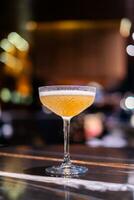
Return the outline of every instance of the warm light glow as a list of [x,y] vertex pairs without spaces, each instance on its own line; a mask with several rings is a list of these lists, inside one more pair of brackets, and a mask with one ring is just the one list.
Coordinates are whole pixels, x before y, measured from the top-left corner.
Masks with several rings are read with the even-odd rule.
[[9,54],[10,53],[3,52],[0,56],[0,61],[4,63],[7,67],[17,72],[20,72],[21,71],[23,67],[21,61],[15,57]]
[[72,20],[73,21],[63,21],[55,23],[55,27],[57,27],[58,29],[62,29],[66,30],[65,29],[67,30],[70,29],[68,30],[72,29],[70,30],[75,29],[84,29],[88,28],[89,24],[86,22],[81,23],[76,21],[76,22]]
[[0,47],[4,50],[9,53],[14,51],[15,47],[6,39],[2,39],[0,43]]
[[99,21],[81,20],[64,20],[60,21],[48,22],[43,23],[39,23],[32,21],[27,22],[26,26],[26,30],[30,31],[39,30],[49,31],[56,30],[56,31],[59,30],[78,30],[95,29],[99,29],[110,28],[111,30],[111,26],[113,28],[119,28],[119,24],[120,24],[119,20],[105,20]]
[[21,51],[27,51],[29,49],[29,45],[27,41],[21,37],[18,33],[14,32],[11,32],[8,36],[9,43],[10,41],[14,46],[15,44],[16,48],[20,50]]
[[100,135],[101,135],[101,134],[103,130],[103,115],[98,113],[99,114],[91,114],[85,115],[84,120],[84,129],[87,141],[90,138],[96,137]]
[[132,25],[130,20],[126,18],[124,18],[121,20],[120,27],[120,34],[124,37],[128,37],[130,34],[131,25]]
[[29,85],[24,83],[25,84],[20,84],[18,87],[18,89],[22,96],[24,96],[24,97],[29,95],[30,94],[30,90]]
[[26,29],[32,31],[32,30],[36,30],[37,26],[37,23],[33,21],[29,21],[28,23],[27,21],[26,28]]
[[31,93],[31,89],[32,91],[30,83],[28,78],[24,76],[25,77],[22,77],[18,80],[17,85],[17,91],[20,93],[22,97],[26,97],[30,95]]
[[134,45],[128,45],[126,49],[126,50],[128,54],[128,55],[133,56],[134,56]]
[[133,110],[134,108],[134,96],[130,96],[128,97],[127,97],[125,101],[125,106],[128,108],[126,109]]

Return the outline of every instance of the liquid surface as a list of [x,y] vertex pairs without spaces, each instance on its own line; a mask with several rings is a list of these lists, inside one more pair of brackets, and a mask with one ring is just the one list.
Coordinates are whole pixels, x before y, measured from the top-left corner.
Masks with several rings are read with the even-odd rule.
[[76,115],[77,115],[88,107],[93,103],[95,95],[95,93],[88,91],[78,91],[73,90],[71,91],[67,90],[65,91],[59,90],[61,91],[54,91],[40,92],[40,99],[43,105],[45,106],[58,115],[64,117],[72,117]]

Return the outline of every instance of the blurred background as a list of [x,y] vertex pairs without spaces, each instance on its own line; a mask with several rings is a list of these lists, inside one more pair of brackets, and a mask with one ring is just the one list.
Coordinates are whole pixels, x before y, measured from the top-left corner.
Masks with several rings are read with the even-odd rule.
[[38,0],[1,0],[0,5],[0,98],[0,145],[31,145],[36,147],[40,147],[46,144],[52,144],[63,143],[62,120],[42,106],[39,100],[38,87],[44,85],[66,84],[83,85],[93,85],[97,87],[97,93],[95,102],[93,106],[72,120],[71,125],[71,136],[70,138],[72,143],[84,143],[91,146],[119,147],[134,146],[134,0],[103,0],[99,1],[95,0],[70,0],[66,1]]

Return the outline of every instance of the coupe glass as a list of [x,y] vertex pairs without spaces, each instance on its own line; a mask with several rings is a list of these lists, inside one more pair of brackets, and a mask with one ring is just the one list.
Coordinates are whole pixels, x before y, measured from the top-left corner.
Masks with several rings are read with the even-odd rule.
[[86,167],[72,164],[70,159],[69,146],[69,138],[70,122],[71,118],[77,115],[91,105],[94,101],[95,96],[96,92],[96,88],[91,86],[84,86],[64,85],[57,85],[53,86],[45,86],[39,87],[39,94],[40,100],[44,106],[45,106],[63,119],[64,142],[64,156],[62,164],[58,166],[54,166],[46,168],[46,172],[51,175],[56,176],[76,176],[87,172],[88,169]]

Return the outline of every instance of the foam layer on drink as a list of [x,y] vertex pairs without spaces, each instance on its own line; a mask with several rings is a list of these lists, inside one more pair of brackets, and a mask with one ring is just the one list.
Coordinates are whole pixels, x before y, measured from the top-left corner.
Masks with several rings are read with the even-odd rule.
[[54,90],[56,91],[52,90],[54,91],[42,91],[40,92],[40,96],[48,96],[52,95],[50,96],[57,95],[55,96],[59,95],[57,96],[62,95],[72,95],[70,96],[74,95],[78,95],[82,96],[80,95],[89,96],[95,96],[95,92],[91,91],[76,90]]

